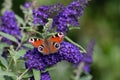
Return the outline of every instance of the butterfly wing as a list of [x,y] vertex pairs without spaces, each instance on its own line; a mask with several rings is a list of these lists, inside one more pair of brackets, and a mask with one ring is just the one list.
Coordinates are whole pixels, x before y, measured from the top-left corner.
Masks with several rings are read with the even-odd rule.
[[29,41],[35,48],[38,48],[38,51],[44,54],[48,54],[49,52],[49,51],[46,45],[44,40],[42,39],[34,38],[30,38]]
[[42,39],[34,38],[30,38],[29,40],[29,44],[30,43],[36,48],[37,48],[44,43],[44,40]]
[[49,38],[50,41],[52,42],[56,42],[61,43],[63,41],[64,35],[61,31],[60,33],[58,33]]
[[58,33],[48,39],[48,42],[50,42],[49,46],[50,45],[50,47],[49,47],[50,49],[50,53],[54,53],[58,51],[60,47],[60,43],[63,41],[64,35],[61,31],[60,33]]

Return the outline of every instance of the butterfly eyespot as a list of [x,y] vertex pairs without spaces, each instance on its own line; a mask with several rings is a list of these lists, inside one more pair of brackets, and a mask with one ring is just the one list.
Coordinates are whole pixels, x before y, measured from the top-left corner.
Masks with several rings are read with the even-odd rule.
[[65,33],[62,32],[58,33],[59,38],[60,37],[63,37],[65,35],[63,34]]
[[39,52],[43,52],[43,47],[41,46],[39,46],[38,49]]
[[60,49],[60,44],[58,43],[54,43],[54,47],[58,49],[59,47]]
[[30,42],[34,42],[34,38],[30,38],[29,41]]
[[60,31],[59,35],[63,35],[62,31],[61,33]]

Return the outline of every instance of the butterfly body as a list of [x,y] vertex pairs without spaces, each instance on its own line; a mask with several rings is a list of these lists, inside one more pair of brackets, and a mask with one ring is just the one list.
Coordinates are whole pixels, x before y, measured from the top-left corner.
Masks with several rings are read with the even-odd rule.
[[63,40],[64,34],[62,32],[55,34],[56,35],[49,37],[51,38],[46,39],[45,37],[45,39],[31,38],[30,37],[29,41],[36,49],[37,47],[39,52],[44,54],[45,55],[52,54],[58,51],[60,47],[60,44]]

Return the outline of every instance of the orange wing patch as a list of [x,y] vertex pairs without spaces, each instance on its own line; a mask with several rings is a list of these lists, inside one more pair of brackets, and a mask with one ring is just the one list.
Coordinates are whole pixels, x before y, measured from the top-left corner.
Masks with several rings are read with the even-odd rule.
[[61,43],[63,41],[64,35],[62,32],[60,33],[58,33],[51,37],[50,38],[51,43],[52,42],[56,42]]
[[42,44],[44,43],[43,39],[31,38],[30,37],[29,41],[33,46],[37,48]]
[[55,53],[57,50],[53,45],[50,47],[50,49],[51,53]]

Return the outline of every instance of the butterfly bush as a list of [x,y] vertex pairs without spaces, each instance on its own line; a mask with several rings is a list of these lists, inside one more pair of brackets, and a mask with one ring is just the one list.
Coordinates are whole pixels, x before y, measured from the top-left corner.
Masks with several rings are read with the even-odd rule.
[[[74,1],[67,6],[65,8],[64,6],[59,4],[51,6],[42,6],[37,9],[33,10],[34,23],[37,24],[45,25],[48,21],[46,20],[49,18],[51,18],[51,15],[54,15],[50,13],[52,12],[53,13],[55,13],[57,10],[57,14],[56,14],[53,16],[52,16],[53,20],[52,27],[53,28],[55,27],[57,32],[67,32],[68,30],[69,25],[74,26],[78,26],[79,24],[78,19],[83,13],[86,6],[88,2],[87,0],[76,0]],[[58,7],[55,7],[56,6]]]
[[[87,52],[85,53],[80,53],[79,49],[75,45],[68,42],[63,42],[61,43],[61,47],[57,53],[52,54],[48,55],[43,55],[41,52],[40,54],[36,48],[32,49],[34,50],[29,50],[25,55],[24,57],[27,59],[26,64],[26,65],[29,69],[33,69],[33,68],[38,70],[43,71],[48,67],[52,66],[63,60],[65,60],[74,64],[77,65],[82,62],[84,62],[84,64],[85,64],[83,68],[85,72],[89,72],[90,70],[90,66],[92,62],[92,58],[94,43],[94,41],[93,41],[91,42],[90,42],[87,48]],[[43,80],[45,79],[40,79]],[[49,80],[51,79],[46,79]]]
[[[1,20],[0,25],[0,31],[11,35],[17,38],[18,40],[20,36],[21,38],[21,32],[19,27],[18,26],[15,16],[14,12],[10,11],[6,11],[3,15],[4,16],[0,16],[0,22]],[[2,38],[2,42],[5,42],[9,44],[13,44],[11,43],[13,42],[8,39],[4,37]]]
[[[94,42],[90,42],[90,44],[88,45],[86,53],[81,53],[79,49],[76,45],[72,44],[73,43],[62,41],[60,49],[56,53],[48,55],[44,55],[38,51],[39,50],[35,48],[31,50],[27,51],[27,52],[24,56],[24,57],[26,60],[25,62],[26,66],[29,70],[36,69],[42,71],[46,70],[46,68],[51,67],[58,63],[59,62],[64,60],[74,64],[77,65],[81,63],[84,63],[84,67],[83,68],[85,72],[89,72],[90,70],[90,66],[92,62],[92,56],[94,44]],[[67,32],[69,27],[69,25],[74,26],[79,26],[79,22],[78,21],[79,17],[83,14],[85,8],[88,2],[87,0],[74,0],[74,1],[69,4],[70,5],[64,6],[62,4],[58,4],[47,6],[45,5],[33,10],[33,23],[35,24],[39,24],[43,26],[48,22],[48,18],[52,18],[53,20],[51,27],[51,29],[56,28],[56,31],[59,32]],[[51,80],[47,71],[47,75],[44,76],[49,76],[47,79],[40,78],[42,79],[40,80]],[[31,76],[31,80],[34,80],[33,76],[32,78]]]
[[[50,34],[50,30],[45,28],[47,23],[48,23],[49,18],[53,20],[51,25],[49,27],[51,31],[55,29],[56,30],[51,33],[61,32],[65,33],[66,35],[69,30],[69,27],[73,26],[78,27],[79,25],[79,19],[82,15],[86,6],[87,6],[88,2],[88,0],[73,0],[71,3],[66,6],[63,5],[59,3],[57,4],[46,6],[48,5],[39,6],[41,7],[35,8],[38,7],[31,2],[27,2],[23,5],[22,10],[26,10],[26,12],[23,11],[24,17],[26,18],[25,20],[18,16],[17,17],[18,21],[20,25],[19,26],[18,27],[17,19],[16,21],[15,13],[11,11],[7,11],[1,16],[0,17],[0,32],[3,32],[9,34],[13,36],[17,39],[19,43],[18,44],[16,49],[15,47],[17,46],[11,47],[10,46],[8,51],[6,52],[10,54],[10,57],[7,57],[4,59],[8,61],[4,61],[0,63],[7,62],[4,66],[4,64],[3,64],[4,68],[3,69],[10,72],[15,72],[14,67],[17,70],[16,65],[18,65],[19,61],[20,60],[24,60],[23,64],[25,64],[24,70],[25,69],[26,69],[25,72],[22,73],[23,69],[20,73],[20,71],[21,70],[15,71],[18,72],[16,76],[17,79],[15,80],[22,80],[24,76],[22,75],[26,74],[26,70],[31,71],[34,69],[41,72],[40,73],[41,79],[39,80],[51,80],[48,68],[53,66],[57,64],[58,62],[65,61],[72,63],[73,65],[77,65],[78,68],[79,64],[84,63],[83,70],[88,73],[90,72],[90,67],[93,60],[92,55],[93,57],[93,49],[95,42],[93,41],[91,41],[87,47],[86,52],[81,52],[77,45],[72,42],[73,41],[69,42],[63,41],[60,43],[60,49],[56,52],[52,54],[46,55],[43,54],[39,52],[37,48],[35,48],[28,50],[29,45],[27,44],[26,43],[27,38],[31,36],[32,35],[39,33],[38,29],[34,28],[38,25],[35,24],[39,24],[43,26],[44,26],[43,30],[42,36],[42,37],[46,37],[48,36],[46,31],[49,31]],[[9,45],[13,45],[14,42],[4,37],[2,37],[1,41],[4,42],[8,43]],[[33,76],[29,76],[30,80],[35,80],[35,76],[31,75]],[[30,14],[32,17],[33,15],[32,20],[30,16],[27,21],[26,15],[28,17]],[[21,53],[25,51],[24,57],[23,54],[24,53]],[[8,63],[9,66],[6,67],[6,65]],[[11,65],[12,63],[14,64],[15,62],[15,65]],[[26,36],[27,33],[31,33],[27,35]],[[28,27],[28,26],[32,26],[33,27]],[[32,15],[31,15],[31,11],[32,11]],[[19,27],[21,27],[21,31]],[[2,60],[3,58],[0,57]],[[22,36],[23,34],[24,36],[24,37]],[[21,57],[22,54],[23,57]],[[29,14],[26,13],[28,12]],[[26,39],[23,38],[25,37]],[[1,35],[0,37],[1,39]],[[12,70],[11,68],[12,66]]]
[[[43,55],[42,53],[38,52],[38,51],[35,47],[33,50],[29,50],[25,55],[24,57],[27,59],[26,64],[26,65],[29,69],[33,69],[33,68],[38,70],[43,71],[48,67],[52,66],[59,62],[63,60],[65,60],[74,64],[77,64],[82,61],[83,56],[80,52],[78,48],[79,47],[77,47],[74,45],[68,42],[62,42],[61,45],[61,47],[58,52],[57,52],[53,54],[47,55]],[[42,75],[46,78],[44,79],[43,78],[42,76],[41,79],[42,80],[46,80],[50,80],[50,78],[48,74],[48,72],[46,75]],[[34,78],[31,78],[31,80],[34,80]],[[48,77],[45,77],[46,76]]]
[[80,53],[79,48],[72,44],[68,42],[62,42],[61,45],[61,47],[58,52],[53,54],[47,55],[43,55],[42,53],[38,52],[38,51],[35,47],[33,50],[29,50],[25,55],[24,57],[27,59],[26,64],[29,69],[33,69],[34,68],[42,71],[46,69],[48,67],[55,65],[56,63],[62,61],[60,60],[65,60],[74,64],[78,64],[82,59],[83,57],[84,56]]

